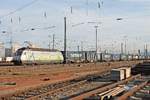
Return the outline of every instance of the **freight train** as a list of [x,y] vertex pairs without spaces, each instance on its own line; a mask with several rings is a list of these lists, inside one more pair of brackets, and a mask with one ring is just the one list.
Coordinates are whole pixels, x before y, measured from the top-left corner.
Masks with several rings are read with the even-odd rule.
[[135,54],[137,55],[129,54],[119,54],[103,53],[97,53],[97,55],[95,51],[79,51],[81,52],[77,51],[68,51],[67,54],[67,58],[68,62],[76,63],[79,62],[103,62],[118,61],[127,61],[136,60],[140,60],[149,59],[150,58],[148,55],[147,57],[143,55],[141,55]]
[[[18,49],[15,53],[13,57],[13,61],[15,65],[25,64],[52,64],[50,63],[56,64],[60,64],[64,62],[64,53],[63,51],[55,50],[46,49],[40,48],[34,48],[25,47]],[[92,62],[103,62],[118,61],[122,61],[139,60],[145,60],[143,59],[147,58],[148,60],[149,56],[145,57],[146,56],[138,55],[132,55],[120,54],[102,53],[97,53],[96,55],[95,51],[67,51],[67,55],[66,59],[67,63],[79,63],[87,62],[85,63]]]

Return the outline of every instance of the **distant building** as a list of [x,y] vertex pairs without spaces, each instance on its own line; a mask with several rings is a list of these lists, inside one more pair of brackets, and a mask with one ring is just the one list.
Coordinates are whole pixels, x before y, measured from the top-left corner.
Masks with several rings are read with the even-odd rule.
[[4,47],[0,47],[0,58],[6,57],[5,56],[5,48]]
[[6,57],[5,56],[5,50],[4,45],[1,41],[0,44],[0,58]]
[[11,48],[5,48],[5,57],[11,57],[12,56],[12,52]]
[[13,42],[12,49],[12,56],[20,47],[21,49],[21,45],[19,43],[15,42],[14,44]]
[[18,44],[20,43],[14,42],[16,43],[13,43],[11,48],[4,48],[5,54],[4,52],[5,57],[9,57],[13,56],[13,55],[16,51],[18,49],[22,47]]

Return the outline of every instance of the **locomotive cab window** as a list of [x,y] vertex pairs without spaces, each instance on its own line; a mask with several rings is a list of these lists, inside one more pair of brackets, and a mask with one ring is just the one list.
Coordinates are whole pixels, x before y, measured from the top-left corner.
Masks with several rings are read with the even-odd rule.
[[24,55],[26,55],[26,52],[24,52]]
[[21,55],[22,53],[22,51],[18,51],[17,54],[17,55]]

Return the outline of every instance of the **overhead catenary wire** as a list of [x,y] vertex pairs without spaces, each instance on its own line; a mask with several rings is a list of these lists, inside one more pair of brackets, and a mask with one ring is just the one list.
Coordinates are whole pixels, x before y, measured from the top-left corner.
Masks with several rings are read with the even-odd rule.
[[9,16],[13,14],[26,8],[30,6],[40,0],[34,0],[16,9],[15,10],[8,13],[4,15],[0,16],[0,20],[1,19],[5,17]]
[[89,6],[88,8],[89,4],[89,2],[90,1],[86,0],[86,15],[88,16],[89,11],[88,13]]
[[[48,26],[44,27],[34,27],[26,29],[14,31],[17,32],[24,32],[28,31],[41,30],[46,30],[56,28],[56,26]],[[9,32],[5,30],[1,30],[3,31],[0,31],[0,33],[1,33],[5,34]]]
[[56,26],[50,26],[46,27],[40,27],[34,28],[36,27],[32,28],[21,30],[21,32],[29,31],[40,30],[46,30],[54,28],[56,28]]
[[80,23],[78,23],[71,26],[74,27],[75,27],[86,23],[82,22]]

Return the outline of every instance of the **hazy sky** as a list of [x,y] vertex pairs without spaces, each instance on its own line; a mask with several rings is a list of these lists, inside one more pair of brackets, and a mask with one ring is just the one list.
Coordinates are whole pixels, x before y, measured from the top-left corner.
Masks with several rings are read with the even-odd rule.
[[[36,0],[32,5],[27,5],[33,1],[29,0],[0,0],[0,22],[1,20],[0,29],[1,33],[0,41],[7,43],[10,39],[10,35],[2,32],[3,31],[7,31],[8,34],[12,32],[13,36],[13,41],[19,42],[23,45],[23,41],[30,41],[34,43],[38,44],[42,47],[48,47],[49,40],[52,43],[52,34],[55,34],[56,40],[56,47],[61,50],[63,46],[63,36],[64,32],[63,27],[64,24],[63,21],[65,15],[67,18],[67,35],[68,49],[77,50],[77,45],[81,45],[81,41],[83,41],[84,49],[89,50],[94,50],[95,46],[95,30],[94,26],[98,24],[94,23],[87,23],[90,22],[102,22],[98,26],[98,48],[103,50],[107,49],[115,51],[119,51],[121,42],[125,43],[126,39],[128,51],[133,52],[137,49],[143,49],[145,44],[149,44],[150,38],[150,27],[149,29],[150,23],[150,0],[103,0],[103,5],[101,0],[88,0],[88,5],[86,0]],[[46,29],[46,27],[51,27],[52,26],[57,26],[51,29]],[[123,18],[123,20],[115,20],[118,18]],[[101,4],[98,7],[98,1]],[[46,16],[44,16],[44,12],[46,12]],[[73,28],[72,25],[77,25]],[[32,28],[36,29],[31,31]],[[18,9],[22,7],[26,8]],[[20,16],[20,22],[18,21]],[[83,22],[85,24],[79,24]],[[72,11],[71,9],[72,6]]]

